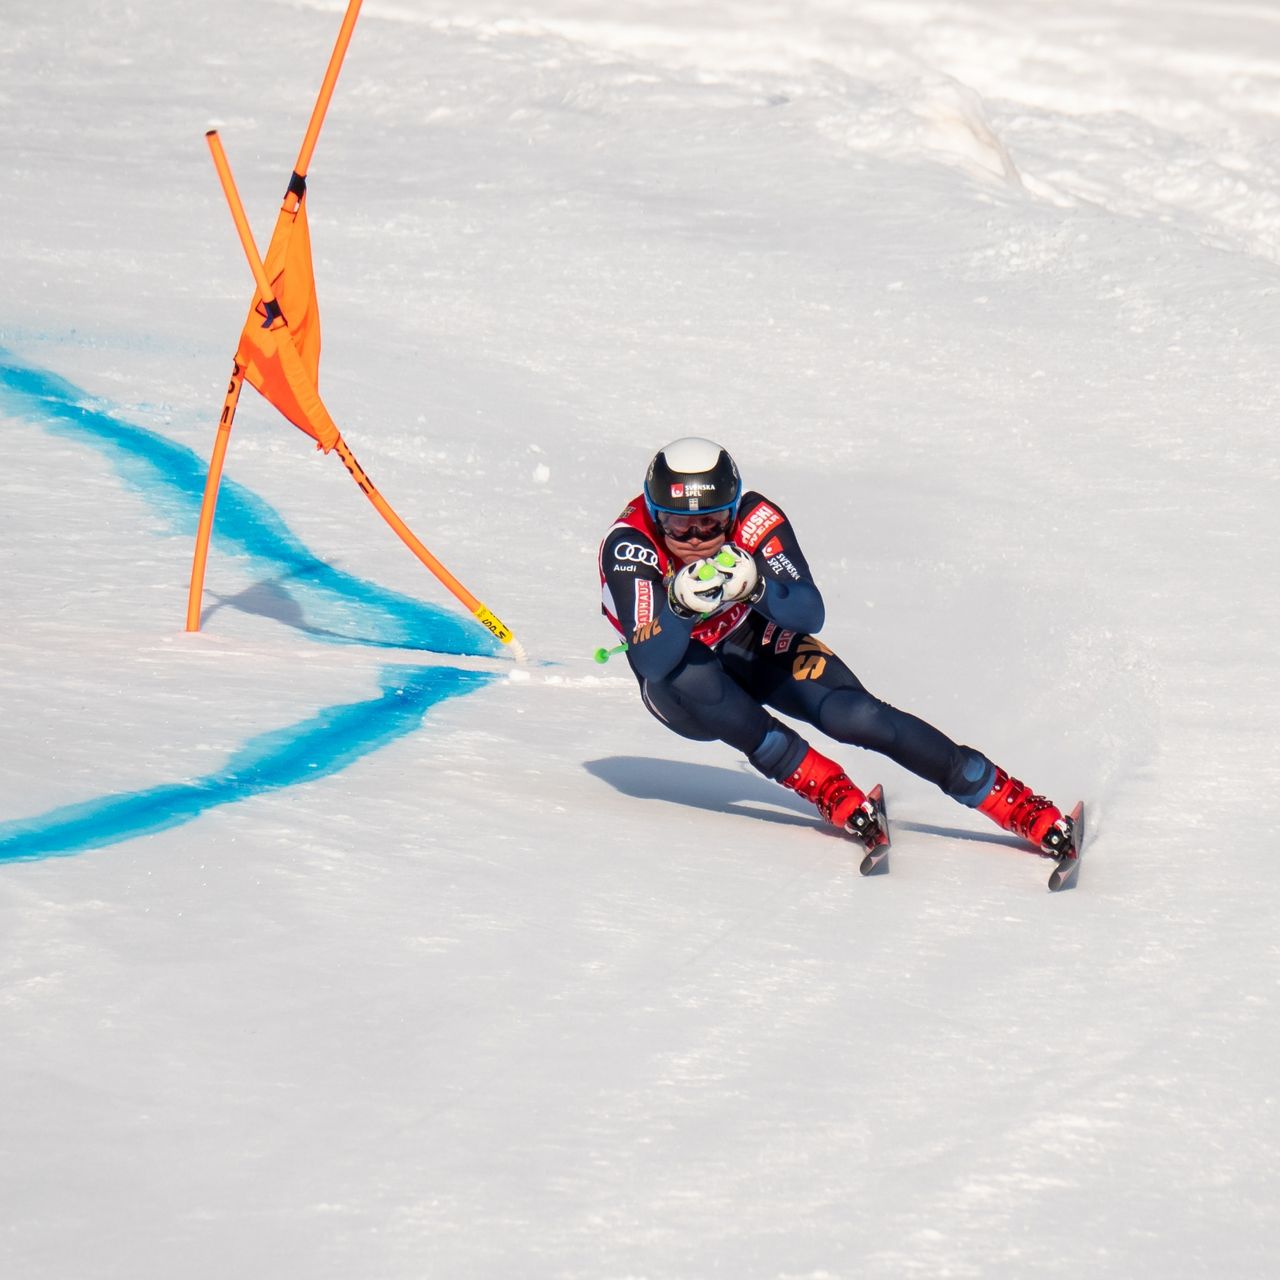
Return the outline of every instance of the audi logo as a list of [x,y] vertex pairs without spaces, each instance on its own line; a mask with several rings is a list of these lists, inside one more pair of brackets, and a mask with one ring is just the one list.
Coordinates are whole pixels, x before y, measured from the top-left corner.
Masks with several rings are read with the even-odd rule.
[[656,552],[651,548],[630,542],[624,542],[617,545],[614,552],[615,557],[619,560],[638,562],[654,568],[658,568],[658,560]]

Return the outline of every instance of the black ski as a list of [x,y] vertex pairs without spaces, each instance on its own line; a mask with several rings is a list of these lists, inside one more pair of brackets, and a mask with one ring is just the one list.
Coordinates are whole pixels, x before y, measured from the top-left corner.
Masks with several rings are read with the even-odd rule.
[[1084,804],[1080,801],[1069,816],[1071,827],[1070,843],[1067,852],[1057,858],[1055,869],[1051,874],[1048,883],[1049,890],[1055,892],[1073,888],[1077,880],[1085,833]]
[[882,786],[878,783],[868,794],[867,798],[873,807],[876,825],[875,835],[860,865],[860,873],[865,876],[887,874],[889,870],[888,857],[890,850],[890,838],[887,820],[887,814]]

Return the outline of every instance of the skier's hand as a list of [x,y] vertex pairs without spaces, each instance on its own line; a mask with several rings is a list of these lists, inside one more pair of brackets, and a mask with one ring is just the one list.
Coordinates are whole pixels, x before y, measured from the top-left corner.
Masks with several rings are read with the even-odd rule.
[[723,602],[724,577],[712,559],[699,559],[684,566],[671,580],[668,590],[668,597],[671,608],[678,616],[686,618],[705,616],[715,611]]
[[726,605],[742,601],[759,599],[756,593],[760,583],[758,568],[752,555],[730,543],[725,545],[713,560],[723,579],[723,600]]

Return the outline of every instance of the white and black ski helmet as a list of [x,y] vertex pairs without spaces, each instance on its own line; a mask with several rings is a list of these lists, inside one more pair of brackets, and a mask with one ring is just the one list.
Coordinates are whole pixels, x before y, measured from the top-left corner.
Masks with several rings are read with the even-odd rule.
[[685,437],[668,444],[655,455],[649,466],[644,485],[644,496],[651,515],[657,520],[659,512],[674,514],[707,513],[736,510],[741,494],[741,482],[738,469],[732,457],[722,446],[702,437]]

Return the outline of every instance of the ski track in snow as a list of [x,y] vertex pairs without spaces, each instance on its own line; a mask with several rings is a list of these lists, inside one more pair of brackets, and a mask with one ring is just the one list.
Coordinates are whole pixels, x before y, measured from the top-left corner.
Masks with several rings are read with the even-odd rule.
[[[189,822],[212,808],[337,772],[357,759],[414,730],[432,705],[490,682],[494,674],[439,666],[388,666],[381,675],[382,695],[370,701],[322,708],[309,720],[256,737],[234,753],[226,768],[197,779],[76,803],[36,817],[0,823],[0,863],[76,853]],[[276,597],[289,601],[292,626],[321,642],[477,656],[491,656],[498,644],[448,613],[337,570],[309,554],[271,507],[240,484],[223,480],[213,536],[272,573]],[[97,448],[138,494],[184,527],[194,527],[203,489],[203,464],[189,449],[121,419],[54,374],[25,365],[0,352],[0,409]]]

